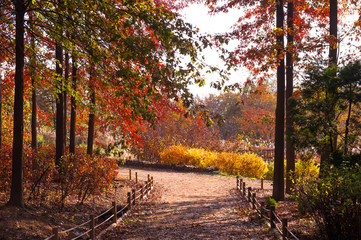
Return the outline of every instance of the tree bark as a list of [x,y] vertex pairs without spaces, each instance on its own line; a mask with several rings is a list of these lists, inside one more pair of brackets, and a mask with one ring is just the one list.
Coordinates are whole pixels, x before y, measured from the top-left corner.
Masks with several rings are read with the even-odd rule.
[[338,17],[337,10],[338,6],[337,5],[337,0],[330,0],[330,41],[329,54],[329,58],[330,66],[335,65],[337,65],[337,54],[338,50],[337,41],[337,21]]
[[[87,153],[88,155],[92,155],[93,151],[94,136],[95,118],[95,89],[92,82],[90,82],[90,88],[91,92],[90,99],[91,103],[90,108],[89,118],[88,129],[88,134],[87,149]],[[92,74],[92,70],[90,74],[91,76]],[[89,80],[92,81],[92,79]]]
[[274,171],[273,197],[276,201],[280,201],[284,199],[284,128],[285,106],[285,80],[284,45],[284,40],[283,31],[284,27],[283,23],[284,19],[283,0],[277,1],[276,20],[276,26],[279,31],[277,38],[277,56],[279,63],[277,69],[277,98],[276,113],[275,136],[275,148]]
[[24,0],[16,0],[15,4],[16,20],[16,37],[15,41],[16,45],[15,49],[16,53],[15,80],[14,116],[13,137],[12,171],[12,182],[10,195],[10,199],[7,205],[11,205],[24,208],[24,200],[23,173],[23,111],[24,99],[23,101],[24,93],[24,17],[26,8]]
[[[31,124],[31,147],[36,153],[38,148],[37,133],[37,98],[36,93],[35,72],[35,42],[34,35],[31,35],[30,49],[31,53],[30,58],[30,73],[32,89],[32,103]],[[30,15],[30,28],[32,33],[34,32],[33,21],[32,15]]]
[[[61,159],[64,155],[65,150],[64,137],[64,102],[63,83],[64,85],[63,76],[63,48],[61,43],[58,39],[56,42],[55,56],[56,60],[56,87],[57,91],[56,101],[56,154],[55,165],[59,168]],[[62,34],[61,23],[61,17],[59,16],[59,38]],[[59,8],[62,3],[63,2],[59,0],[58,2]]]
[[[64,119],[63,124],[64,134],[63,139],[64,137],[64,149],[66,145],[67,135],[67,91],[66,89],[64,92],[63,90],[64,106]],[[65,54],[65,74],[64,72],[65,78],[65,86],[69,85],[68,84],[69,78],[69,55],[67,51]],[[65,88],[67,89],[67,87]]]
[[77,74],[76,59],[73,53],[72,60],[72,90],[73,92],[71,96],[71,112],[70,127],[70,131],[69,135],[70,139],[69,152],[73,154],[75,154],[75,144],[76,120],[76,101],[75,96],[77,85]]
[[63,49],[61,45],[57,41],[56,46],[56,67],[57,81],[56,86],[57,90],[56,109],[56,163],[55,161],[56,166],[59,166],[61,159],[64,155],[64,128],[63,130],[64,122],[64,106],[63,95],[64,97],[63,90],[62,68],[63,50]]
[[292,109],[290,105],[289,106],[288,101],[293,95],[293,48],[294,36],[293,38],[294,30],[294,5],[293,1],[289,1],[288,3],[287,24],[288,28],[287,39],[287,44],[288,48],[286,54],[286,84],[287,82],[286,91],[286,133],[287,131],[286,144],[286,193],[292,193],[293,185],[292,177],[291,173],[295,171],[295,150],[292,142],[291,141],[289,136],[293,135],[294,128],[293,123],[290,116],[290,113]]

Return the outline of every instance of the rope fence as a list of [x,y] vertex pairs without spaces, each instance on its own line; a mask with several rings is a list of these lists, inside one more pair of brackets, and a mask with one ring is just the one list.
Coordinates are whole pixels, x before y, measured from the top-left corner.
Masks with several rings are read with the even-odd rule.
[[[275,210],[275,206],[270,206],[270,209],[266,208],[264,202],[259,202],[256,196],[256,193],[253,193],[251,187],[246,188],[246,184],[242,179],[237,176],[237,189],[244,198],[250,203],[251,203],[252,209],[256,210],[259,215],[269,221],[272,229],[276,229],[281,235],[283,240],[292,239],[299,240],[290,230],[288,227],[288,222],[287,218],[281,218],[276,214]],[[261,179],[261,189],[263,189],[263,179]]]
[[[121,219],[126,212],[127,212],[141,200],[148,195],[153,188],[154,184],[153,178],[148,173],[147,179],[144,185],[137,190],[133,189],[127,193],[127,204],[123,207],[121,209],[117,209],[117,205],[116,201],[112,202],[112,207],[108,209],[99,215],[95,216],[92,213],[89,217],[89,220],[83,223],[66,230],[60,231],[58,227],[54,227],[52,230],[52,235],[43,240],[59,240],[61,236],[68,235],[66,239],[73,240],[82,238],[86,235],[88,235],[89,239],[96,239],[95,230],[108,222],[117,223],[119,214]],[[112,213],[109,217],[102,221],[100,221],[101,217],[106,216],[110,212]],[[135,183],[138,183],[138,175],[135,171]],[[129,171],[129,180],[132,180],[132,173],[130,168]],[[99,222],[97,226],[95,222]],[[82,233],[78,234],[75,231]]]

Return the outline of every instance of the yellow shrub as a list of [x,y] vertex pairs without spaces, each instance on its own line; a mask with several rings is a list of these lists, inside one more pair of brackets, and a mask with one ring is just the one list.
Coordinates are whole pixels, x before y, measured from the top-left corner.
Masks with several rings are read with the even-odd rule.
[[[315,163],[313,159],[309,159],[311,160],[297,160],[295,164],[295,176],[296,178],[313,177],[317,177],[319,173],[319,165]],[[274,172],[274,164],[273,162],[268,165],[268,170],[264,176],[264,179],[271,180],[273,180]],[[284,163],[284,175],[286,178],[286,160]]]
[[180,145],[176,146],[172,146],[166,149],[162,152],[160,154],[162,162],[172,164],[189,165],[205,167],[217,167],[221,172],[229,174],[239,174],[245,177],[250,177],[261,178],[267,170],[267,166],[263,159],[257,155],[252,153],[247,153],[241,154],[230,152],[225,152],[219,153],[197,148],[190,148]]
[[181,145],[174,145],[167,148],[159,154],[161,158],[163,163],[173,164],[186,165],[187,157],[187,153],[189,148]]
[[314,177],[318,177],[319,173],[319,165],[314,162],[314,160],[304,161],[298,160],[295,164],[295,177],[297,178]]

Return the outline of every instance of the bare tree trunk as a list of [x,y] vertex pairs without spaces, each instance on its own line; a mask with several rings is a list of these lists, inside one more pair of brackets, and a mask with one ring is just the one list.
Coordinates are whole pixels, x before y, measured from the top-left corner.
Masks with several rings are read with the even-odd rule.
[[287,131],[286,144],[286,193],[292,193],[293,185],[292,177],[291,173],[295,171],[295,150],[292,142],[289,137],[293,133],[294,129],[293,123],[290,116],[290,113],[292,109],[290,105],[289,106],[288,101],[293,95],[293,45],[294,39],[293,35],[294,27],[294,5],[293,1],[288,1],[287,26],[288,24],[287,42],[288,48],[286,54],[286,80],[287,84],[286,89],[286,133]]
[[90,101],[91,101],[89,117],[88,130],[88,139],[87,154],[91,155],[93,154],[94,136],[95,118],[95,90],[91,82],[90,84],[91,88],[90,92],[91,90]]
[[[275,137],[275,149],[274,172],[273,197],[276,201],[280,201],[284,199],[284,128],[285,106],[285,74],[284,51],[284,40],[283,31],[279,31],[281,32],[277,35],[277,56],[279,63],[277,70],[277,101],[276,114]],[[285,29],[283,23],[284,19],[283,0],[277,1],[276,23],[276,27],[281,30]]]
[[[64,135],[64,149],[66,145],[67,135],[67,91],[66,89],[63,93],[64,103],[64,119],[63,123]],[[69,55],[67,51],[65,54],[65,86],[69,85],[68,84],[69,78]]]
[[[37,136],[37,98],[36,93],[35,72],[35,41],[34,36],[35,35],[31,35],[31,41],[30,46],[31,48],[30,53],[30,73],[32,89],[32,103],[31,124],[31,146],[34,151],[37,152],[38,147]],[[34,30],[33,23],[33,18],[31,13],[30,15],[30,25],[31,33],[33,34]]]
[[[63,87],[64,83],[63,78],[63,48],[61,43],[57,39],[56,44],[55,56],[56,60],[56,78],[57,76],[56,83],[57,92],[56,101],[56,154],[55,164],[58,168],[61,160],[64,155],[65,150],[64,139],[64,98]],[[63,35],[62,34],[61,25],[61,18],[59,15],[59,36]],[[62,0],[58,0],[58,5],[62,4]]]
[[89,117],[88,130],[87,152],[88,155],[92,155],[93,151],[94,136],[95,120],[95,90],[94,85],[92,81],[92,77],[93,71],[90,71],[90,92],[91,90],[90,97],[90,101],[91,101]]
[[14,149],[12,157],[12,182],[10,195],[10,199],[7,205],[11,205],[20,207],[24,207],[24,197],[23,174],[23,111],[24,99],[23,101],[24,93],[24,17],[26,8],[24,0],[16,0],[15,4],[16,20],[16,37],[15,41],[16,45],[16,56],[15,79],[15,88],[14,111],[13,141],[13,149]]
[[56,162],[56,166],[59,166],[61,159],[64,155],[64,128],[63,130],[64,122],[64,106],[63,95],[64,97],[63,90],[62,69],[63,49],[60,44],[61,43],[57,43],[56,46],[56,64],[57,82],[56,86],[57,90],[56,109]]
[[330,0],[330,38],[329,57],[330,66],[335,65],[337,65],[337,54],[338,50],[337,37],[337,20],[338,16],[337,11],[338,7],[337,4],[337,0]]
[[72,60],[72,89],[73,93],[71,97],[71,112],[70,127],[70,131],[69,136],[70,134],[70,139],[69,152],[73,154],[75,154],[75,141],[76,121],[76,100],[74,94],[76,93],[77,79],[77,74],[76,59],[73,53]]

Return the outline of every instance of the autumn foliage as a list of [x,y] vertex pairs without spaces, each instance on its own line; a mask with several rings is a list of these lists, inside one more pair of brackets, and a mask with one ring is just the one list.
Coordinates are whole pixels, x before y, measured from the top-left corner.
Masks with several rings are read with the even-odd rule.
[[[110,188],[110,184],[115,176],[115,170],[117,167],[115,160],[109,159],[104,156],[90,156],[83,153],[79,148],[76,155],[67,155],[62,158],[60,169],[55,167],[54,162],[54,146],[46,145],[39,148],[39,152],[35,152],[31,149],[26,147],[24,157],[24,177],[25,195],[28,200],[38,200],[42,202],[47,202],[56,203],[63,206],[69,196],[76,196],[78,203],[82,203],[91,196],[100,195],[105,191]],[[10,191],[11,175],[11,162],[12,150],[9,145],[3,144],[0,150],[1,163],[0,176],[0,194],[6,194]]]
[[237,175],[241,175],[245,177],[250,177],[261,178],[267,170],[267,165],[262,159],[262,158],[253,153],[244,153],[242,154],[230,152],[221,152],[207,151],[203,149],[195,148],[191,148],[180,145],[175,145],[177,146],[172,146],[166,149],[160,154],[162,162],[171,164],[190,165],[202,167],[214,167],[218,168],[221,172],[229,174]]

